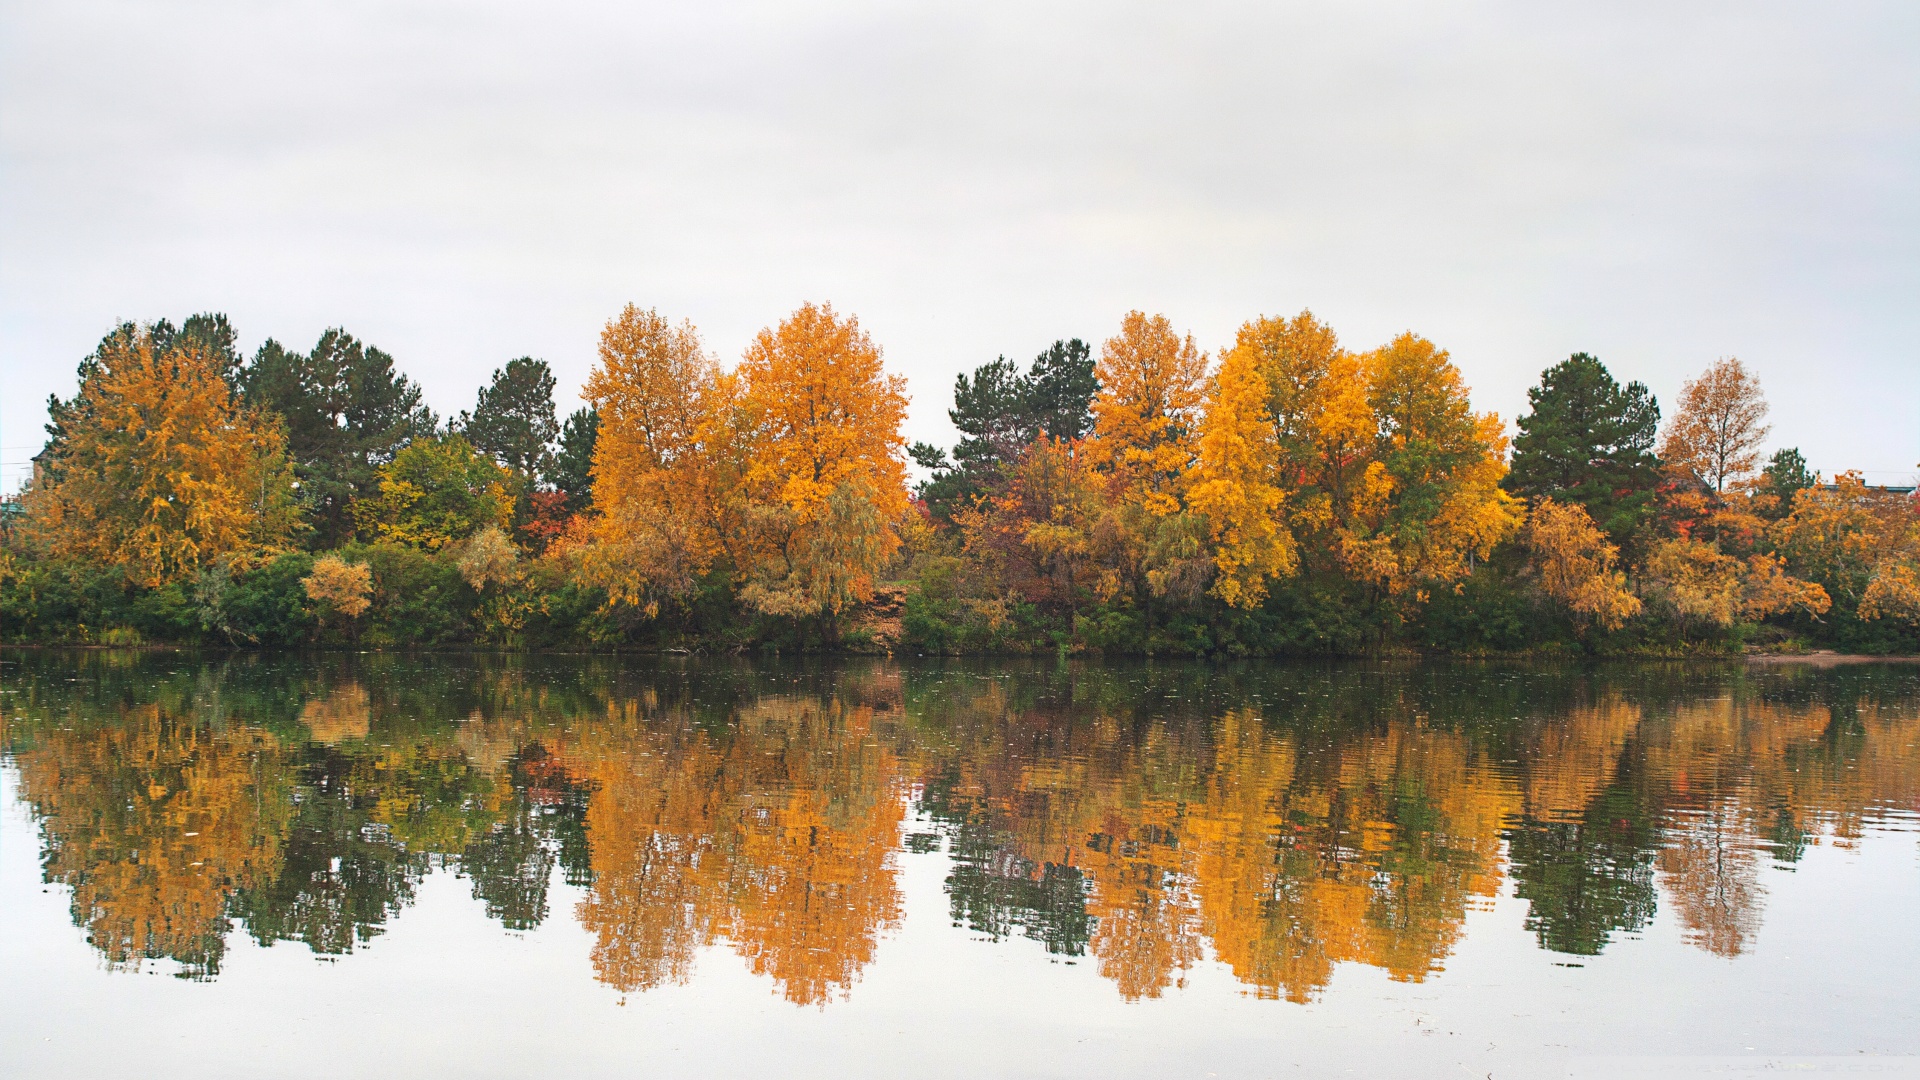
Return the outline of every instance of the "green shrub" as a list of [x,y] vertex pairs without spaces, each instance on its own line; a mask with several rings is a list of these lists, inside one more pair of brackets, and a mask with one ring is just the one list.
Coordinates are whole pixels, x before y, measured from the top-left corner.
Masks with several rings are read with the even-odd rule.
[[245,574],[236,576],[226,590],[221,607],[229,635],[238,641],[273,646],[294,646],[313,640],[318,625],[314,606],[307,596],[303,579],[312,572],[314,557],[306,553],[289,553]]
[[[430,553],[395,543],[381,542],[365,545],[351,545],[340,553],[346,560],[371,566],[375,590],[371,609],[357,620],[358,642],[375,647],[442,646],[474,642],[474,613],[480,598],[461,576],[453,557],[446,553]],[[341,630],[330,631],[335,640],[341,640]]]

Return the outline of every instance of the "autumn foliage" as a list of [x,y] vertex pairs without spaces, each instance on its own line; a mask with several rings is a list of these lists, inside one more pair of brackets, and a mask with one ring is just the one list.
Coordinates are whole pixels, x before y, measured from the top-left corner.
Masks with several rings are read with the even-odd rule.
[[153,585],[176,580],[211,565],[246,566],[286,547],[297,525],[283,432],[275,416],[246,408],[234,396],[219,357],[194,341],[160,345],[148,331],[128,325],[110,334],[84,366],[80,393],[70,402],[56,404],[52,438],[41,460],[41,475],[24,500],[35,531],[56,557],[121,567],[136,584]]
[[[1511,443],[1502,417],[1475,409],[1462,369],[1442,345],[1411,331],[1356,349],[1310,312],[1250,319],[1214,354],[1166,315],[1130,310],[1096,346],[1062,337],[1023,368],[1002,356],[956,379],[949,417],[962,436],[951,449],[905,442],[906,386],[858,317],[810,302],[754,335],[736,361],[712,354],[692,323],[629,304],[604,325],[580,411],[558,423],[553,372],[530,356],[500,366],[469,409],[443,425],[387,354],[335,328],[304,356],[269,341],[246,363],[223,316],[118,328],[82,366],[80,392],[52,408],[51,440],[5,534],[0,631],[23,640],[406,644],[1256,655],[1372,653],[1408,649],[1668,654],[1829,645],[1870,652],[1920,650],[1920,547],[1915,500],[1843,473],[1825,482],[1792,447],[1760,457],[1769,430],[1759,378],[1737,360],[1720,360],[1686,384],[1668,424],[1645,384],[1617,382],[1597,357],[1579,352],[1543,371]],[[360,599],[338,600],[338,565],[364,568]]]
[[614,598],[656,614],[663,599],[685,598],[719,560],[747,605],[772,614],[798,616],[837,612],[872,594],[874,579],[898,546],[897,522],[907,505],[900,427],[906,407],[903,379],[884,373],[880,352],[852,317],[841,318],[828,306],[805,305],[777,327],[760,332],[735,371],[723,373],[704,353],[692,325],[671,326],[656,313],[630,307],[602,333],[601,358],[586,389],[603,417],[594,463],[597,551],[592,564]]
[[1618,549],[1607,540],[1584,509],[1576,504],[1562,505],[1544,496],[1534,504],[1523,538],[1539,578],[1542,593],[1581,618],[1591,620],[1611,630],[1641,610],[1641,600],[1628,589],[1625,574],[1617,568]]

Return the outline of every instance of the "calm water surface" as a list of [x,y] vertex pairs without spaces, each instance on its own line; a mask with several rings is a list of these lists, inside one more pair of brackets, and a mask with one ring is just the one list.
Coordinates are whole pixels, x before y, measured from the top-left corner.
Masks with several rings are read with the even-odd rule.
[[636,659],[117,654],[0,652],[0,1070],[10,1077],[865,1076],[1592,1076],[1598,1057],[1813,1055],[1888,1062],[1920,1051],[1920,667],[1600,667],[677,662]]

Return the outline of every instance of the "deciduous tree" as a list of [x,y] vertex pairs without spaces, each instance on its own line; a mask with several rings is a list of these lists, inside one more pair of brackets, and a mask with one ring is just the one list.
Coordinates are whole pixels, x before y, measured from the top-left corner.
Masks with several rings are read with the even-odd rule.
[[1560,503],[1544,495],[1534,501],[1522,537],[1542,593],[1574,614],[1578,620],[1595,622],[1611,631],[1641,610],[1641,601],[1628,589],[1625,574],[1616,568],[1618,550],[1600,531],[1584,507],[1577,503]]
[[908,508],[900,428],[907,403],[904,378],[885,373],[881,352],[853,317],[839,317],[829,305],[804,305],[776,328],[761,331],[740,364],[745,495],[757,508],[754,524],[760,542],[745,570],[756,603],[785,614],[837,613],[847,604],[870,596],[874,578],[900,543],[894,525]]
[[356,504],[355,510],[362,527],[384,539],[437,551],[488,526],[507,527],[513,511],[512,475],[487,457],[476,452],[462,435],[449,434],[434,438],[415,439],[379,470],[379,497]]
[[515,580],[519,553],[502,529],[494,525],[488,525],[473,534],[460,547],[456,562],[463,578],[475,591],[482,591],[490,584],[505,584]]
[[32,529],[56,556],[124,568],[130,581],[147,586],[184,579],[213,564],[245,565],[285,548],[298,523],[283,429],[274,418],[238,403],[227,381],[231,359],[193,334],[154,336],[152,329],[125,324],[109,334],[81,367],[81,387],[71,402],[50,401],[49,443],[37,460],[40,473],[24,498]]
[[597,363],[583,392],[593,408],[592,463],[595,547],[587,563],[591,579],[605,586],[616,601],[658,610],[660,600],[686,596],[738,528],[721,526],[731,484],[737,481],[731,421],[733,383],[706,354],[691,323],[674,326],[656,312],[629,304],[602,332]]
[[1146,507],[1160,516],[1175,513],[1180,506],[1175,494],[1183,474],[1193,464],[1197,429],[1204,402],[1207,358],[1195,345],[1191,336],[1179,337],[1165,317],[1132,311],[1123,319],[1120,333],[1103,343],[1095,372],[1100,388],[1092,403],[1096,456],[1109,464]]
[[301,580],[308,598],[323,604],[349,619],[357,618],[371,606],[370,598],[372,587],[371,568],[363,563],[350,563],[337,554],[326,554],[315,560],[311,574]]
[[1792,513],[1771,527],[1772,541],[1790,570],[1799,577],[1818,583],[1830,598],[1866,619],[1889,618],[1919,626],[1913,584],[1920,579],[1920,510],[1912,496],[1867,487],[1858,472],[1840,473],[1830,487],[1813,486],[1796,493]]
[[1036,443],[1010,470],[1005,490],[958,515],[969,559],[1013,598],[1070,618],[1083,598],[1106,602],[1121,590],[1119,547],[1106,480],[1092,466],[1084,445],[1049,438]]
[[1822,586],[1785,575],[1777,558],[1762,554],[1745,561],[1722,552],[1716,543],[1689,538],[1673,538],[1653,546],[1644,569],[1644,585],[1653,596],[1664,602],[1676,619],[1727,628],[1744,619],[1758,619],[1796,609],[1817,615],[1829,610],[1832,602]]
[[1752,477],[1759,467],[1759,449],[1771,429],[1763,422],[1769,410],[1758,381],[1737,358],[1725,358],[1713,364],[1698,378],[1684,382],[1679,407],[1667,430],[1659,453],[1668,464],[1687,472],[1717,493]]
[[1297,564],[1294,537],[1282,518],[1286,492],[1278,485],[1279,451],[1275,426],[1267,409],[1268,385],[1259,368],[1259,356],[1253,349],[1235,348],[1224,355],[1200,429],[1197,480],[1190,493],[1190,505],[1209,522],[1215,576],[1212,591],[1232,607],[1255,608],[1265,598],[1269,579],[1290,574]]
[[1290,471],[1285,479],[1289,486],[1301,488],[1320,483],[1320,464],[1328,445],[1322,430],[1331,375],[1344,353],[1333,330],[1315,319],[1310,312],[1304,311],[1291,319],[1263,316],[1245,323],[1237,333],[1233,351],[1252,354],[1269,387],[1268,411],[1275,426],[1275,436],[1284,466]]
[[1403,334],[1368,357],[1367,401],[1376,418],[1378,443],[1361,491],[1355,496],[1353,521],[1342,540],[1351,573],[1386,586],[1389,592],[1423,596],[1430,587],[1466,576],[1474,559],[1484,559],[1519,527],[1523,515],[1516,501],[1498,486],[1505,472],[1505,435],[1497,415],[1472,413],[1466,384],[1446,352],[1418,335]]

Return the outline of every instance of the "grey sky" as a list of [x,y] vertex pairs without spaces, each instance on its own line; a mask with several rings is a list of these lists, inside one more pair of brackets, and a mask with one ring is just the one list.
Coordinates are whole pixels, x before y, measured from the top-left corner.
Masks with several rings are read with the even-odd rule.
[[1768,387],[1777,445],[1799,444],[1817,469],[1861,467],[1883,483],[1913,476],[1920,440],[1920,4],[1890,3],[1073,4],[192,3],[7,0],[0,4],[0,417],[8,491],[39,444],[47,393],[71,394],[75,364],[114,321],[227,311],[250,350],[268,335],[303,348],[336,323],[393,353],[443,414],[466,406],[492,369],[522,353],[550,360],[572,405],[602,323],[628,300],[695,321],[713,352],[730,363],[754,332],[811,298],[857,314],[912,384],[910,436],[944,441],[952,375],[1002,353],[1025,360],[1057,336],[1108,337],[1129,307],[1163,312],[1215,351],[1246,317],[1311,308],[1358,348],[1413,328],[1453,351],[1481,406],[1515,417],[1541,368],[1581,349],[1671,401],[1682,380],[1721,355],[1740,355]]

